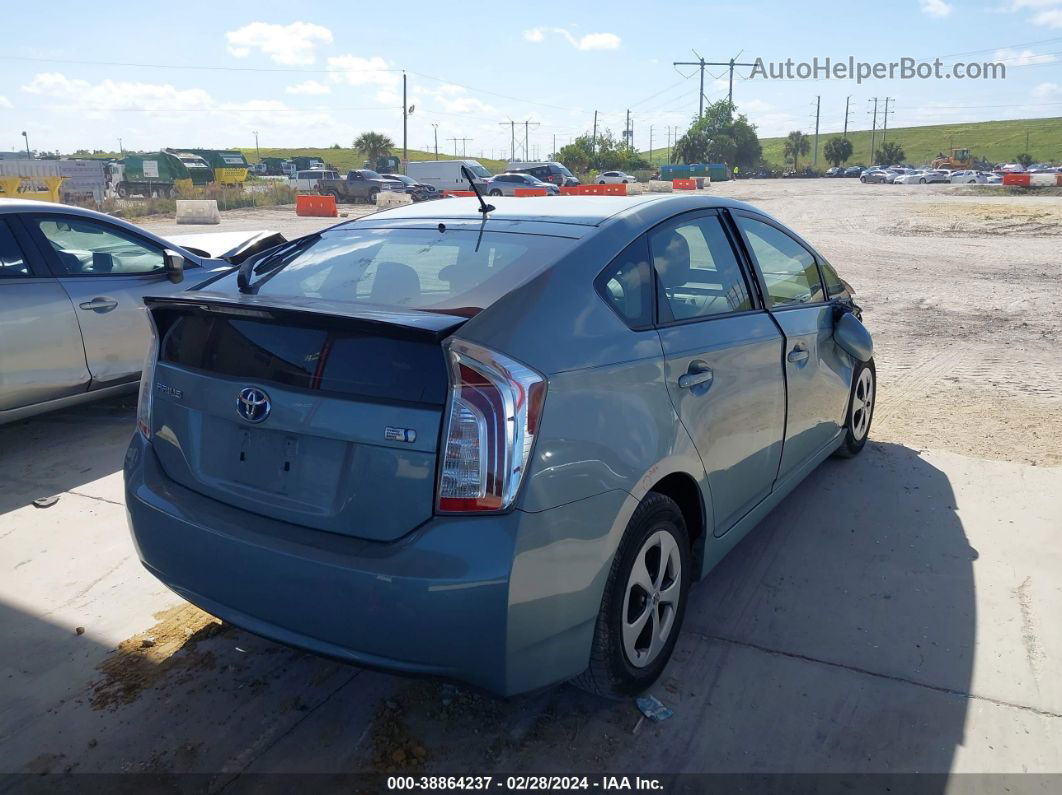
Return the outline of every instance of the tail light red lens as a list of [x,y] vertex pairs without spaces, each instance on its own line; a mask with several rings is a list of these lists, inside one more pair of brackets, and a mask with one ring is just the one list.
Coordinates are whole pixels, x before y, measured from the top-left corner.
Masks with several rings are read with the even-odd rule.
[[546,391],[546,380],[541,374],[514,360],[478,345],[456,340],[447,345],[450,374],[450,390],[437,493],[437,510],[442,513],[494,512],[508,510],[515,500],[537,433]]
[[145,438],[151,439],[151,419],[154,384],[154,373],[159,350],[158,331],[152,315],[149,310],[148,315],[151,334],[150,342],[142,370],[137,407],[137,427]]

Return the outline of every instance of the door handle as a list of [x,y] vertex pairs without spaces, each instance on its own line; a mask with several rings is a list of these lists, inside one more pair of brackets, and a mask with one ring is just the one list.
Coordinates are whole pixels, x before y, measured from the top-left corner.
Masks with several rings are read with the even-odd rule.
[[680,388],[689,388],[703,384],[710,384],[714,378],[714,374],[710,367],[702,362],[692,362],[689,367],[687,372],[679,377],[677,383]]
[[91,301],[80,303],[79,306],[82,310],[90,310],[102,313],[112,310],[118,306],[117,300],[106,297],[94,297]]
[[808,360],[810,355],[806,347],[798,344],[787,356],[788,361],[792,363],[802,363]]

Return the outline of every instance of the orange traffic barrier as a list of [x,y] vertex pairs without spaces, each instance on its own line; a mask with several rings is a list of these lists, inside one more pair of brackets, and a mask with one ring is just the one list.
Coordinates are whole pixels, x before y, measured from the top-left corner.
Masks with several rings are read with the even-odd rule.
[[469,189],[468,191],[462,190],[447,190],[442,192],[444,197],[473,197],[477,194]]
[[532,188],[516,188],[514,192],[515,196],[518,197],[546,196],[547,194],[546,189]]
[[696,179],[690,178],[681,178],[672,180],[673,190],[697,190],[697,184]]
[[570,186],[561,186],[560,191],[561,195],[627,195],[627,188],[626,184],[597,184]]
[[326,196],[301,194],[296,196],[296,216],[333,217],[338,217],[336,198],[330,195]]

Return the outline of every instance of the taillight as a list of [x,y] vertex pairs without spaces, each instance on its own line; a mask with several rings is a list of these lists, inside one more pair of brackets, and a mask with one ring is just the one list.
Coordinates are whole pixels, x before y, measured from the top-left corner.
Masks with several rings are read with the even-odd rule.
[[546,380],[541,374],[514,360],[478,345],[456,340],[447,345],[450,376],[448,411],[442,446],[436,507],[440,513],[505,511],[513,504],[528,463],[540,420],[546,392]]
[[153,393],[154,372],[159,349],[157,330],[151,312],[147,311],[151,334],[150,343],[141,374],[137,411],[137,428],[144,437],[150,439],[151,435],[151,417]]

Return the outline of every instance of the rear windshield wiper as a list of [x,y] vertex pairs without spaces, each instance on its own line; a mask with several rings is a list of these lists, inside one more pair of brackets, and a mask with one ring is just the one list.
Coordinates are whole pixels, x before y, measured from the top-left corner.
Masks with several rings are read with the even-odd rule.
[[249,294],[254,292],[251,280],[251,275],[259,275],[276,271],[288,264],[293,256],[321,238],[321,233],[314,233],[298,238],[271,250],[260,259],[253,257],[247,259],[240,265],[237,274],[237,285],[240,292]]

